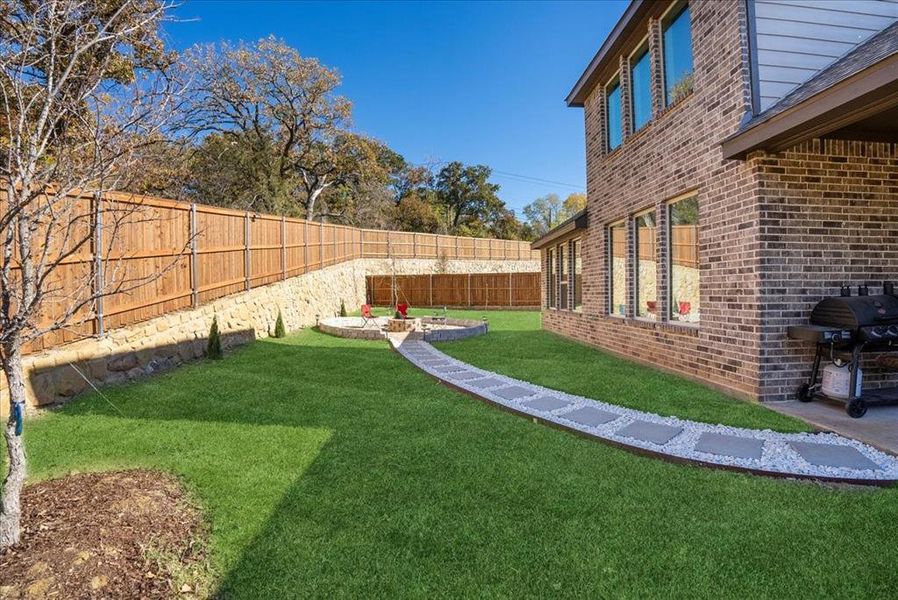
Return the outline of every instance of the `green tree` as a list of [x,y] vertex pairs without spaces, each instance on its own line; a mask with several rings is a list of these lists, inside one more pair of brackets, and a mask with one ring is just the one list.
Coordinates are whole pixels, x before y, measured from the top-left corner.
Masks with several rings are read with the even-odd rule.
[[442,168],[436,178],[435,189],[437,201],[444,209],[448,228],[453,233],[463,231],[472,234],[483,230],[483,222],[495,211],[504,207],[504,203],[498,198],[499,185],[489,182],[491,169],[484,165],[474,165],[466,166],[454,160]]

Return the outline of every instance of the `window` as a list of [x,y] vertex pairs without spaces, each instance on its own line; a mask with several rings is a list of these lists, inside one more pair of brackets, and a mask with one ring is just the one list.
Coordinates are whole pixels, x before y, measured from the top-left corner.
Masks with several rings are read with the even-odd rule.
[[620,222],[609,227],[610,280],[609,313],[613,315],[626,316],[627,312],[627,273],[628,267],[627,252],[626,229],[625,222]]
[[620,146],[622,142],[622,119],[621,92],[619,80],[615,79],[607,88],[606,101],[608,136],[608,150],[613,150]]
[[669,238],[670,250],[669,278],[670,317],[671,321],[690,323],[698,323],[700,311],[699,282],[698,223],[699,216],[697,197],[693,196],[670,204],[669,209]]
[[653,319],[658,319],[656,252],[656,213],[652,211],[636,217],[637,261],[637,301],[636,312],[639,317]]
[[578,238],[571,243],[571,260],[573,272],[573,309],[576,311],[582,310],[582,270],[581,247],[581,242]]
[[559,290],[559,308],[563,310],[568,310],[569,272],[569,267],[567,258],[567,252],[565,252],[565,245],[563,244],[558,246],[559,260],[559,277],[560,281]]
[[651,79],[650,68],[650,57],[647,47],[636,53],[631,69],[631,110],[633,118],[633,128],[635,132],[640,129],[651,120],[652,112]]
[[684,5],[678,11],[674,11],[664,25],[663,32],[663,51],[665,94],[665,105],[669,105],[688,95],[692,91],[693,81],[693,70],[690,19],[690,11],[688,5]]
[[547,250],[547,275],[546,280],[547,288],[547,307],[555,309],[556,305],[557,283],[555,263],[556,257],[554,248]]

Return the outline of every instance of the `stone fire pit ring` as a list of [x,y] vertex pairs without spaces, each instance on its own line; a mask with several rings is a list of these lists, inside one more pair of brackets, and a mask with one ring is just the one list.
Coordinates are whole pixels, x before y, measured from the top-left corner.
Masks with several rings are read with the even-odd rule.
[[[415,325],[415,331],[422,333],[425,340],[431,342],[452,341],[480,335],[487,333],[489,327],[485,321],[470,319],[462,319],[434,316],[422,316],[407,320],[409,326]],[[393,319],[386,317],[365,320],[360,317],[333,317],[320,320],[318,326],[320,331],[339,337],[354,339],[379,340],[386,338],[390,323]]]

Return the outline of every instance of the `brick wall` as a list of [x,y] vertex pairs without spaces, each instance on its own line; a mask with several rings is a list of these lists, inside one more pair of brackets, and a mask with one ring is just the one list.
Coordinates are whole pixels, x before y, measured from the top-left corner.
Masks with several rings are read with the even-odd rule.
[[[655,113],[651,122],[638,132],[628,135],[620,149],[606,154],[602,88],[595,88],[585,102],[589,227],[583,235],[583,313],[545,309],[543,323],[547,329],[711,384],[734,394],[757,399],[760,391],[760,341],[762,333],[760,314],[761,214],[754,196],[760,173],[760,158],[743,161],[723,161],[719,141],[736,130],[750,103],[744,3],[693,0],[691,8],[694,74],[694,92],[674,106],[665,108],[658,99],[662,88],[661,61],[653,54],[651,62]],[[657,275],[662,322],[651,322],[635,319],[635,288],[630,270],[627,318],[608,317],[606,225],[654,206],[658,218]],[[666,206],[670,200],[692,191],[698,194],[700,216],[701,325],[697,328],[667,323],[669,300],[666,296]],[[652,50],[660,46],[660,25],[655,21],[645,24]],[[627,227],[632,257],[635,246],[633,227]]]
[[[807,344],[786,339],[785,332],[789,325],[806,323],[811,307],[822,298],[838,294],[840,285],[849,284],[855,289],[861,284],[869,284],[871,294],[881,293],[883,280],[898,281],[898,145],[837,140],[813,140],[777,155],[759,157],[758,162],[760,183],[759,200],[764,247],[763,258],[764,267],[762,349],[762,396],[766,401],[790,398],[797,387],[809,374],[813,353]],[[874,370],[871,355],[865,362],[865,383],[882,383],[890,379]]]

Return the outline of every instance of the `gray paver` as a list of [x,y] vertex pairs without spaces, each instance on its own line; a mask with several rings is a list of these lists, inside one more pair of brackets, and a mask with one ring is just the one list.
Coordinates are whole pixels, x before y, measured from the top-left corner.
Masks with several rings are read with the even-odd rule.
[[487,388],[494,387],[507,384],[504,380],[493,377],[488,377],[484,379],[471,382],[471,386],[482,389]]
[[447,366],[435,367],[432,370],[438,373],[447,374],[464,371],[466,370],[464,366],[453,364]]
[[664,445],[684,430],[682,427],[678,427],[641,420],[635,420],[630,424],[617,431],[616,434],[623,437],[627,437],[660,445]]
[[529,408],[544,411],[552,411],[572,404],[571,401],[549,395],[545,395],[534,399],[523,402],[523,405]]
[[593,427],[610,422],[620,417],[616,414],[593,407],[586,406],[561,415],[564,418],[584,425]]
[[471,371],[462,371],[458,372],[452,373],[449,376],[451,379],[456,380],[466,381],[467,380],[485,377],[482,373]]
[[524,386],[515,385],[512,386],[493,391],[494,394],[507,400],[511,400],[528,397],[533,395],[537,392],[531,388],[524,387]]
[[696,451],[718,455],[739,458],[759,460],[761,458],[764,441],[759,439],[728,435],[712,432],[703,432],[699,438],[695,447]]
[[833,444],[826,444],[807,442],[792,441],[788,444],[805,460],[813,465],[868,470],[877,470],[881,468],[856,449],[849,446]]
[[447,360],[439,358],[434,359],[433,357],[428,359],[424,359],[420,361],[426,365],[431,367],[442,366],[446,366],[450,364]]

